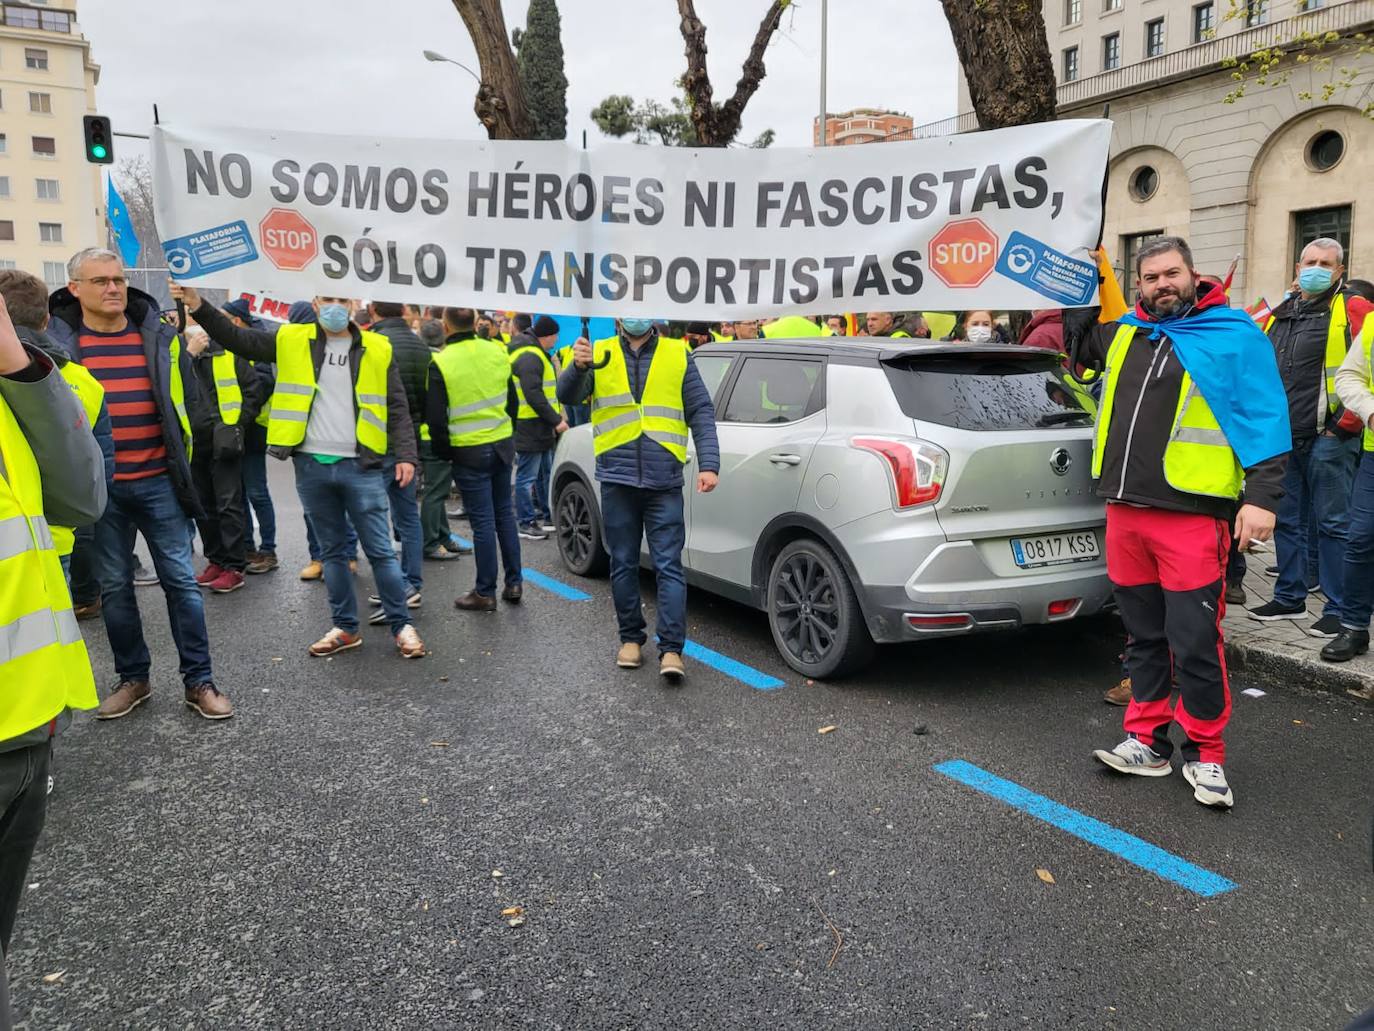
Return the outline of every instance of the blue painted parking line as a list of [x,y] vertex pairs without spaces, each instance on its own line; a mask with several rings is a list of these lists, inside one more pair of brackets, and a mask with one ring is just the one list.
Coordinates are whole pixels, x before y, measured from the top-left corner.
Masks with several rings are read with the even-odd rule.
[[687,640],[684,647],[684,657],[701,663],[759,690],[771,690],[785,686],[784,681],[753,668],[739,661],[712,650],[694,641]]
[[472,541],[451,532],[450,536],[450,540],[459,545],[465,547],[472,547]]
[[1166,880],[1171,881],[1201,896],[1210,897],[1236,889],[1238,885],[1233,881],[1191,863],[1143,840],[997,776],[963,760],[951,760],[933,766],[936,772],[1005,803],[1121,858]]
[[566,600],[575,601],[585,601],[591,599],[591,595],[537,571],[527,567],[522,570],[522,574],[525,581],[540,587]]

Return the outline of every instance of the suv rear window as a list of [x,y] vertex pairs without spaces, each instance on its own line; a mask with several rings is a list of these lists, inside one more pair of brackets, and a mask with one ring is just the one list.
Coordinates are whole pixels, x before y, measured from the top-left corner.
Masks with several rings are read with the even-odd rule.
[[1096,407],[1086,388],[1069,379],[1050,352],[1043,357],[1009,358],[1002,355],[964,356],[941,354],[906,357],[883,362],[884,371],[904,414],[914,419],[965,430],[990,431],[1041,429],[1091,425]]

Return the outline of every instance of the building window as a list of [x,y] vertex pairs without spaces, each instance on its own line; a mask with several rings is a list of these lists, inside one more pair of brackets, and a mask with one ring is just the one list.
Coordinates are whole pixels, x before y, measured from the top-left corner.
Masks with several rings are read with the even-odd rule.
[[1338,207],[1319,209],[1294,213],[1294,241],[1293,260],[1295,264],[1300,260],[1302,250],[1315,239],[1330,238],[1340,242],[1348,258],[1350,253],[1352,208],[1348,205]]
[[1324,5],[1324,0],[1300,0],[1299,7],[1299,11],[1304,13],[1322,8]]
[[60,185],[58,180],[54,179],[45,179],[41,178],[36,180],[36,194],[38,200],[56,201],[60,200]]
[[1194,6],[1192,14],[1192,42],[1196,44],[1211,38],[1213,33],[1214,15],[1214,3],[1209,2],[1200,4]]
[[1142,202],[1148,200],[1156,193],[1159,183],[1158,171],[1153,166],[1143,165],[1131,175],[1129,189],[1132,196],[1137,200]]
[[71,15],[67,12],[53,11],[40,12],[40,21],[43,30],[67,33],[71,32]]
[[1104,0],[1103,5],[1104,12],[1118,11],[1122,9],[1123,4],[1123,0]]
[[1070,25],[1078,24],[1082,19],[1082,0],[1065,0],[1065,10],[1064,25]]
[[1259,26],[1267,23],[1269,19],[1269,0],[1246,0],[1245,7],[1245,21],[1247,27]]
[[47,243],[63,243],[62,225],[59,223],[53,223],[39,222],[40,236],[40,242]]
[[32,139],[32,151],[35,156],[44,157],[56,157],[56,151],[55,138],[49,137],[34,136]]
[[17,261],[10,259],[0,259],[0,270],[13,270],[17,269]]
[[43,266],[43,277],[48,290],[56,290],[66,285],[68,281],[68,276],[65,262],[55,261],[44,261]]
[[1063,81],[1068,82],[1077,80],[1079,76],[1079,48],[1075,46],[1063,50]]
[[7,5],[4,9],[4,21],[8,26],[19,28],[37,29],[41,26],[39,12],[30,8]]
[[30,92],[29,97],[30,113],[52,114],[51,94],[38,92]]
[[1138,297],[1136,266],[1137,255],[1144,246],[1153,240],[1163,236],[1163,231],[1159,230],[1121,237],[1122,244],[1123,264],[1125,278],[1128,284],[1127,288],[1128,300],[1134,304]]
[[1340,133],[1333,130],[1319,132],[1309,143],[1306,152],[1307,164],[1315,171],[1324,172],[1336,166],[1344,155],[1345,143]]
[[1150,58],[1162,56],[1165,51],[1165,26],[1163,17],[1145,23],[1145,57]]
[[1119,68],[1121,62],[1120,33],[1113,33],[1102,38],[1102,66],[1104,71]]
[[48,55],[48,51],[44,49],[34,48],[25,48],[25,65],[28,70],[32,70],[47,71],[49,67]]
[[6,153],[7,149],[7,139],[6,134],[0,132],[0,154]]
[[0,176],[0,198],[7,199],[11,197],[10,180],[8,176]]
[[0,241],[12,242],[15,238],[14,231],[14,222],[11,220],[0,220]]

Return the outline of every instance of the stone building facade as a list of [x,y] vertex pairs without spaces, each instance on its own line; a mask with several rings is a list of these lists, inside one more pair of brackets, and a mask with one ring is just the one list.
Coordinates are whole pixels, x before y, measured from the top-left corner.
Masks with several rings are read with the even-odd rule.
[[[1248,83],[1243,96],[1226,101],[1238,84],[1222,60],[1249,55],[1261,47],[1334,32],[1345,36],[1374,29],[1374,0],[1079,0],[1044,0],[1047,34],[1057,67],[1059,117],[1098,117],[1106,106],[1113,126],[1104,242],[1127,283],[1133,276],[1133,254],[1150,236],[1168,233],[1190,239],[1200,270],[1222,275],[1239,254],[1233,298],[1244,305],[1262,295],[1276,302],[1292,280],[1294,259],[1304,243],[1319,236],[1334,236],[1347,245],[1350,275],[1374,279],[1374,201],[1360,190],[1374,164],[1374,122],[1363,111],[1374,102],[1374,56],[1354,46],[1327,46],[1334,63],[1285,61],[1292,75],[1280,85]],[[944,123],[917,128],[917,136],[972,130],[977,120],[967,112]],[[1341,78],[1336,66],[1353,70],[1353,85],[1323,100],[1323,86]],[[960,79],[961,111],[971,112],[966,84]]]

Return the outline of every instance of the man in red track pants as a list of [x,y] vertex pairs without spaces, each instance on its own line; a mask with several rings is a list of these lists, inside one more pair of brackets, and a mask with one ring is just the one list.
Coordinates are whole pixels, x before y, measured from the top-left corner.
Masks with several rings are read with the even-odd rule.
[[[1176,722],[1183,733],[1183,774],[1201,804],[1229,808],[1235,800],[1224,773],[1224,730],[1232,709],[1221,628],[1225,571],[1233,533],[1242,547],[1272,535],[1287,455],[1291,448],[1286,401],[1271,346],[1245,314],[1228,308],[1220,289],[1198,296],[1198,278],[1186,241],[1166,236],[1141,249],[1136,265],[1140,303],[1116,324],[1096,327],[1085,340],[1086,364],[1102,373],[1104,385],[1098,416],[1093,472],[1107,507],[1106,550],[1108,572],[1128,636],[1126,666],[1133,693],[1123,721],[1127,738],[1111,750],[1096,750],[1095,757],[1120,773],[1163,778],[1172,772],[1170,726]],[[1171,698],[1174,680],[1180,694],[1176,705]]]

